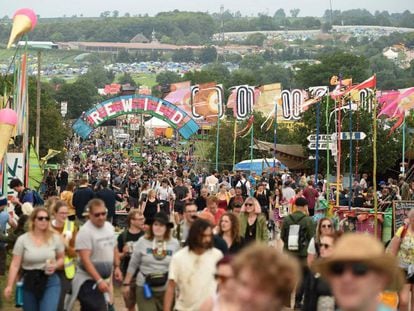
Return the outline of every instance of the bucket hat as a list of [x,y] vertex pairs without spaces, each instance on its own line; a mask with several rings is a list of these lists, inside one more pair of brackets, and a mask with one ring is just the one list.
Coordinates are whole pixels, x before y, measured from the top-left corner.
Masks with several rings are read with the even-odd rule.
[[332,264],[339,262],[363,262],[368,266],[387,275],[389,280],[389,286],[392,282],[392,287],[398,289],[402,287],[404,280],[401,271],[399,267],[397,258],[390,253],[386,253],[383,245],[379,240],[369,234],[355,233],[349,233],[342,236],[336,243],[331,256],[317,260],[312,266],[312,268],[315,272],[319,272],[323,277],[329,276]]

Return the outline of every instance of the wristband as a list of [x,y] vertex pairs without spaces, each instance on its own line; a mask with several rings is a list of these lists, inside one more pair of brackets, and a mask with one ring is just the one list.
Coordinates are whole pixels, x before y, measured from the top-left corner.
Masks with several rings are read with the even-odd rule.
[[96,285],[99,285],[102,281],[103,283],[103,279],[101,278],[96,281]]

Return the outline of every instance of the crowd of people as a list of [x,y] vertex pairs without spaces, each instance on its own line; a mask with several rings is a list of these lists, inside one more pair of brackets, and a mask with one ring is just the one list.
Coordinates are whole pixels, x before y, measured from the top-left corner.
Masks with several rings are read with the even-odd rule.
[[[114,310],[115,287],[120,287],[125,306],[129,310],[159,311],[182,310],[281,310],[286,307],[307,311],[352,310],[370,311],[379,310],[414,310],[414,302],[411,294],[414,275],[414,211],[409,213],[408,224],[398,229],[386,252],[382,243],[373,236],[355,233],[343,233],[334,218],[317,217],[319,207],[326,199],[324,178],[286,172],[258,176],[254,173],[196,170],[192,146],[186,150],[177,148],[169,153],[157,151],[154,141],[149,140],[141,154],[144,161],[135,163],[122,149],[109,150],[104,138],[98,138],[92,141],[71,140],[67,145],[69,159],[66,166],[56,173],[47,173],[43,200],[37,191],[27,188],[16,178],[9,183],[17,195],[0,199],[0,243],[0,271],[6,271],[6,251],[11,248],[13,254],[3,295],[9,299],[15,290],[16,301],[26,310],[72,310],[78,302],[82,311]],[[362,192],[366,205],[371,189],[364,174],[352,191],[354,203]],[[401,176],[398,194],[393,187],[394,181],[379,191],[390,188],[394,196],[405,196],[405,180]],[[122,229],[118,219],[127,213],[126,226]],[[11,228],[6,235],[7,222]],[[405,283],[401,271],[406,273]]]

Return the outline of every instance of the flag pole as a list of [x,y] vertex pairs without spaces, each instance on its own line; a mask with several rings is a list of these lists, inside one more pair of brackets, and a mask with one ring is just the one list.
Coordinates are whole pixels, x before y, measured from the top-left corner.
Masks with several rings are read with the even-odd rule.
[[277,136],[277,104],[278,102],[275,98],[275,105],[274,122],[274,143],[273,160],[273,176],[275,176],[276,170],[276,154]]
[[377,236],[378,218],[378,208],[377,187],[377,175],[376,177],[377,171],[377,104],[376,89],[374,89],[373,108],[373,183],[374,205],[374,211],[375,215],[374,228],[375,236]]
[[217,127],[216,144],[216,157],[215,170],[218,171],[218,167],[219,151],[219,145],[220,127],[220,117],[218,113],[217,118]]
[[[315,184],[316,186],[318,179],[318,171],[319,153],[319,141],[320,123],[320,102],[319,100],[317,104],[316,119],[316,143],[315,162],[315,177],[314,175]],[[329,146],[326,148],[329,149]]]
[[353,194],[352,187],[352,179],[353,181],[352,174],[352,162],[353,148],[353,144],[352,133],[353,135],[352,128],[352,102],[353,101],[349,100],[349,131],[350,135],[349,154],[349,185],[350,191],[348,201],[348,206],[349,210],[351,210],[352,202],[352,192]]
[[326,103],[326,113],[325,111],[326,117],[326,123],[325,121],[328,147],[326,153],[326,161],[327,165],[326,174],[326,198],[329,203],[330,186],[329,184],[330,164],[329,147],[330,143],[329,122],[329,91],[328,93]]
[[338,109],[337,130],[337,164],[336,181],[337,185],[336,198],[336,206],[339,206],[339,200],[340,182],[340,178],[341,158],[341,109],[342,99],[338,100]]
[[233,140],[233,164],[232,168],[233,170],[235,166],[236,152],[237,136],[237,119],[236,117],[234,121]]

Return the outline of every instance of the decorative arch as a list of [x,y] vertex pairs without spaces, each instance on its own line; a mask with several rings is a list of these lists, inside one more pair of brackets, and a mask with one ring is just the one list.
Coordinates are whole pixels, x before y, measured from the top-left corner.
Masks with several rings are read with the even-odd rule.
[[199,130],[199,126],[190,115],[183,110],[171,103],[162,99],[146,95],[133,94],[129,95],[121,96],[110,99],[98,104],[83,114],[80,118],[76,120],[72,127],[76,133],[85,139],[89,137],[93,130],[106,121],[122,115],[131,114],[143,114],[151,115],[166,122],[172,127],[177,130],[184,139],[188,139]]

